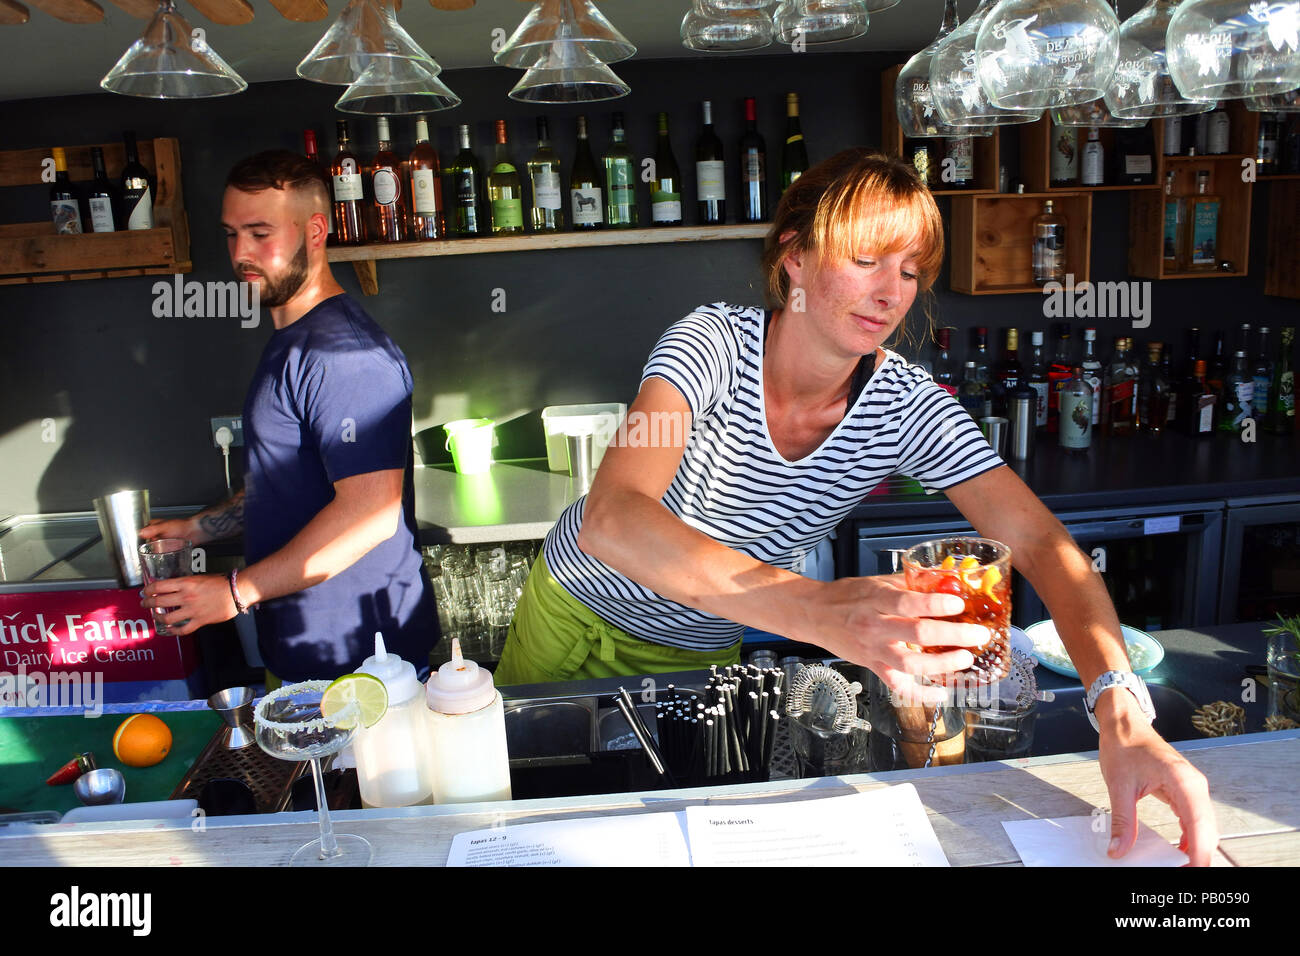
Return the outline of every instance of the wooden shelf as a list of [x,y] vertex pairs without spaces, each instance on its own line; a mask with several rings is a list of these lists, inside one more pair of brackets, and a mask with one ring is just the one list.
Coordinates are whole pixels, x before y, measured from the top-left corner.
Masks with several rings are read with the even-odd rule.
[[[0,225],[0,285],[185,273],[191,272],[188,226],[182,201],[179,146],[176,139],[160,138],[138,142],[139,161],[153,172],[158,186],[153,208],[155,228],[147,230],[121,230],[111,233],[87,233],[80,235],[57,235],[51,221]],[[42,170],[51,148],[0,151],[0,187],[42,185]],[[72,182],[83,183],[92,179],[91,145],[64,147]],[[119,178],[125,163],[125,149],[122,143],[98,144],[104,153],[107,176],[112,180]]]
[[1268,249],[1264,293],[1268,295],[1300,299],[1300,175],[1292,175],[1270,191],[1269,199]]
[[952,253],[950,283],[954,291],[975,295],[1038,293],[1043,289],[1033,281],[1032,262],[1033,221],[1042,211],[1043,201],[1050,198],[1067,223],[1066,244],[1066,273],[1073,275],[1076,284],[1090,279],[1091,195],[1085,191],[1066,192],[980,195],[954,198],[951,234]]
[[601,229],[585,232],[566,232],[478,238],[329,247],[328,258],[330,262],[352,262],[364,294],[371,295],[378,293],[376,261],[442,256],[549,250],[568,248],[597,248],[610,246],[686,242],[755,239],[764,238],[771,227],[769,223],[712,226],[691,226],[627,229]]
[[[1078,185],[1055,186],[1051,184],[1051,162],[1053,125],[1046,113],[1040,120],[1021,128],[1021,170],[1027,191],[1052,193],[1057,191],[1078,192],[1128,191],[1161,188],[1158,170],[1157,145],[1153,137],[1153,174],[1157,180],[1150,184],[1116,184],[1096,186]],[[1111,173],[1110,160],[1114,156],[1116,128],[1100,127],[1098,131],[1106,160],[1106,175]],[[1087,137],[1087,128],[1078,127],[1080,156]]]

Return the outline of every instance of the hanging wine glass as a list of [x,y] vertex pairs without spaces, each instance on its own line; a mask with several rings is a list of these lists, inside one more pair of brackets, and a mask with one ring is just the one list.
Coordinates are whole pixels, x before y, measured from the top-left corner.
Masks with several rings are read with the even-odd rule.
[[720,8],[709,0],[693,0],[691,9],[683,19],[680,30],[683,45],[689,49],[704,52],[733,52],[763,48],[772,44],[774,33],[772,18],[760,10],[741,8]]
[[939,45],[960,23],[955,0],[946,0],[939,32],[931,43],[908,60],[895,81],[895,104],[897,117],[905,138],[918,138],[968,136],[988,136],[993,134],[995,126],[960,128],[943,123],[939,117],[930,84],[930,73],[933,56]]
[[1086,103],[1103,96],[1117,62],[1119,21],[1112,10],[1101,0],[1001,0],[982,22],[975,43],[980,82],[991,103],[1002,108],[1029,110]]
[[773,15],[775,33],[780,42],[793,45],[799,39],[810,45],[851,39],[864,35],[869,29],[870,16],[865,0],[784,0]]
[[1178,5],[1178,0],[1151,0],[1135,14],[1121,24],[1119,56],[1115,74],[1105,94],[1106,105],[1114,116],[1125,118],[1160,118],[1190,115],[1210,111],[1216,104],[1212,101],[1189,100],[1180,94],[1169,73],[1166,50],[1169,23]]
[[1245,100],[1246,109],[1253,112],[1300,112],[1300,88],[1289,92],[1249,98]]
[[1183,3],[1174,13],[1169,24],[1167,54],[1170,73],[1182,96],[1194,100],[1232,99],[1285,93],[1300,86],[1300,0],[1273,3],[1268,0],[1193,0]]
[[977,65],[976,38],[987,18],[997,4],[995,0],[982,0],[971,17],[940,41],[932,57],[930,71],[930,88],[940,120],[947,125],[958,127],[1012,125],[1035,122],[1042,115],[1042,111],[1008,109],[997,106],[990,101],[981,84]]

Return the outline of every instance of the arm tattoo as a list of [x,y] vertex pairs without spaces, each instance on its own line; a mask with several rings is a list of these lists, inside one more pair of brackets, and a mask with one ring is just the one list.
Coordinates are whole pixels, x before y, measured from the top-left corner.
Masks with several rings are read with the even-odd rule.
[[200,528],[214,540],[232,537],[242,532],[244,512],[244,492],[241,491],[227,501],[202,514],[199,519]]

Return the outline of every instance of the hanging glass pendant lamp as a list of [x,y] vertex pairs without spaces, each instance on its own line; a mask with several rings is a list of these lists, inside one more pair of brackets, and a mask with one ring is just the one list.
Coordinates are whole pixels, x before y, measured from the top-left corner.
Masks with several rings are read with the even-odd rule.
[[532,103],[573,103],[598,101],[618,98],[627,94],[631,89],[607,66],[580,44],[557,42],[527,71],[508,95],[515,100]]
[[403,58],[423,62],[424,68],[435,74],[441,70],[434,61],[399,24],[385,0],[350,0],[339,17],[297,67],[297,74],[304,79],[327,84],[350,86],[358,80],[376,58]]
[[374,57],[359,79],[349,86],[336,104],[336,109],[344,112],[368,115],[399,115],[422,114],[453,108],[461,103],[461,99],[436,77],[439,66],[431,60],[416,60],[399,57]]
[[163,0],[145,30],[100,82],[102,89],[119,94],[160,99],[208,98],[238,93],[247,88],[247,83],[214,51],[176,10],[172,0]]
[[549,56],[555,43],[579,45],[600,62],[607,64],[618,62],[635,54],[637,48],[620,33],[590,0],[540,0],[532,8],[501,49],[493,58],[498,65],[521,69],[531,69],[543,57]]

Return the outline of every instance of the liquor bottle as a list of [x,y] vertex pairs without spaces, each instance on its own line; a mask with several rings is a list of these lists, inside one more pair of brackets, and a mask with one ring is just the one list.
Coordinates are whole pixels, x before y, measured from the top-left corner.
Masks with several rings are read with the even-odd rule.
[[496,140],[493,165],[487,179],[487,188],[490,210],[491,234],[496,235],[518,235],[524,233],[522,195],[522,188],[518,172],[509,155],[506,121],[500,119],[495,122]]
[[1084,346],[1080,366],[1083,371],[1084,380],[1092,390],[1092,423],[1094,427],[1100,425],[1101,404],[1103,377],[1103,364],[1097,355],[1095,345],[1097,332],[1095,328],[1085,328],[1083,336]]
[[405,227],[402,200],[401,173],[398,160],[392,149],[389,122],[387,116],[379,116],[377,120],[378,142],[377,152],[370,166],[375,218],[378,233],[372,238],[384,242],[400,242],[404,239]]
[[1052,130],[1050,169],[1051,186],[1070,186],[1077,185],[1079,180],[1079,160],[1077,128],[1068,126],[1058,126],[1054,124]]
[[987,335],[988,331],[986,327],[977,327],[972,330],[973,356],[976,377],[984,389],[984,405],[981,412],[982,416],[987,417],[992,415],[992,407],[990,359],[990,354],[987,347]]
[[739,142],[740,202],[738,220],[745,223],[765,222],[768,217],[768,207],[766,177],[766,155],[764,138],[757,132],[756,101],[751,97],[745,99],[745,130]]
[[1281,330],[1279,349],[1274,366],[1273,380],[1270,384],[1269,394],[1271,405],[1269,419],[1274,432],[1280,434],[1292,434],[1295,429],[1295,415],[1296,393],[1292,359],[1292,353],[1295,334],[1295,327],[1286,327]]
[[1197,170],[1197,193],[1189,198],[1184,232],[1185,240],[1183,250],[1184,268],[1189,271],[1213,271],[1217,266],[1217,241],[1220,201],[1219,197],[1208,193],[1209,170]]
[[617,112],[613,114],[611,143],[603,158],[605,181],[605,217],[607,225],[612,228],[630,228],[637,225],[636,174],[636,165],[634,157],[627,145],[622,112]]
[[787,109],[787,128],[783,152],[782,179],[782,192],[807,169],[809,165],[805,142],[801,130],[799,114],[799,102],[797,93],[788,93],[786,97]]
[[1103,411],[1104,429],[1108,437],[1129,435],[1133,434],[1137,397],[1137,379],[1138,371],[1130,355],[1132,340],[1128,337],[1120,337],[1116,342],[1116,351],[1107,370],[1103,390],[1106,407]]
[[1090,127],[1088,133],[1088,139],[1082,151],[1082,159],[1081,186],[1099,186],[1104,184],[1104,151],[1099,139],[1099,133],[1096,127]]
[[1060,416],[1059,441],[1061,447],[1071,451],[1084,451],[1090,446],[1092,437],[1092,390],[1083,378],[1081,367],[1076,366],[1060,391]]
[[363,189],[362,177],[357,159],[351,151],[348,120],[338,120],[337,125],[338,152],[330,168],[333,197],[333,216],[336,230],[335,239],[340,244],[360,244],[366,241],[362,215]]
[[1278,145],[1278,124],[1274,113],[1261,113],[1259,119],[1259,125],[1256,152],[1256,176],[1264,176],[1271,175],[1276,172]]
[[471,146],[469,125],[460,124],[457,129],[460,151],[446,169],[446,175],[449,181],[449,192],[453,198],[453,204],[450,210],[449,229],[456,237],[478,236],[486,231],[481,220],[480,200],[482,176],[481,165]]
[[1034,281],[1040,286],[1050,282],[1065,283],[1066,239],[1067,223],[1065,217],[1055,211],[1053,200],[1045,200],[1043,211],[1034,221],[1032,260]]
[[967,360],[964,365],[964,374],[957,393],[957,400],[977,422],[982,417],[987,417],[987,387],[976,371],[976,362]]
[[1207,132],[1206,153],[1212,155],[1221,155],[1229,152],[1230,132],[1230,122],[1228,113],[1221,104],[1208,114],[1201,114],[1206,120]]
[[968,189],[973,187],[975,175],[974,152],[974,138],[970,136],[949,137],[946,141],[946,153],[940,177],[941,184],[940,188],[949,189]]
[[696,146],[696,173],[698,220],[700,224],[716,225],[725,223],[726,218],[725,189],[726,174],[723,147],[713,128],[711,100],[702,103],[703,127]]
[[1179,431],[1192,437],[1204,437],[1213,433],[1217,398],[1206,380],[1207,364],[1204,359],[1196,359],[1193,364],[1193,371],[1178,394],[1177,408],[1178,414],[1177,422]]
[[1229,369],[1225,349],[1225,333],[1221,330],[1215,333],[1215,350],[1214,357],[1209,364],[1207,372],[1207,383],[1214,392],[1221,408],[1223,399],[1225,384]]
[[655,178],[652,184],[651,207],[653,224],[657,226],[682,225],[681,181],[679,169],[672,152],[669,134],[667,113],[660,112],[657,119],[658,133],[655,160]]
[[1115,157],[1112,182],[1118,185],[1150,185],[1155,183],[1155,158],[1154,135],[1149,124],[1135,129],[1120,128],[1115,131]]
[[571,172],[569,193],[572,225],[575,230],[597,230],[603,225],[604,207],[600,179],[590,147],[586,115],[580,115],[577,119],[577,140],[574,164]]
[[71,188],[64,149],[60,147],[53,147],[52,152],[57,176],[50,192],[50,207],[56,234],[65,235],[81,234],[83,230],[79,201]]
[[1160,372],[1166,384],[1166,406],[1165,426],[1172,428],[1176,419],[1178,392],[1172,368],[1173,359],[1172,355],[1173,349],[1171,344],[1167,344],[1161,353]]
[[1235,354],[1231,370],[1225,382],[1222,409],[1218,430],[1236,434],[1252,416],[1254,386],[1245,351],[1239,349]]
[[914,140],[908,139],[905,145],[905,155],[915,171],[919,180],[928,187],[933,188],[937,187],[937,161],[929,141],[920,139]]
[[934,336],[937,347],[937,354],[933,365],[932,376],[936,384],[950,395],[956,395],[958,383],[957,365],[950,355],[950,334],[952,329],[948,327],[937,329]]
[[102,148],[94,145],[91,150],[94,179],[90,188],[88,202],[93,232],[115,232],[116,228],[113,207],[113,190],[107,176]]
[[1048,419],[1048,400],[1049,390],[1048,367],[1045,359],[1043,343],[1044,337],[1041,331],[1031,332],[1031,359],[1027,375],[1027,385],[1036,395],[1036,426],[1041,428],[1046,426]]
[[560,159],[551,146],[547,119],[543,116],[537,119],[538,147],[526,165],[532,192],[532,202],[530,215],[533,232],[556,232],[563,228],[563,197],[560,173]]
[[1168,412],[1168,383],[1164,378],[1160,367],[1163,342],[1147,342],[1147,360],[1139,372],[1138,395],[1138,413],[1136,425],[1139,430],[1148,434],[1156,435],[1162,432],[1167,422]]
[[1252,415],[1262,426],[1267,427],[1266,422],[1268,411],[1272,404],[1269,400],[1269,391],[1272,383],[1273,369],[1269,356],[1270,346],[1270,328],[1261,326],[1258,330],[1258,345],[1251,364],[1251,372],[1253,387]]
[[1172,155],[1179,155],[1181,151],[1181,141],[1182,117],[1174,116],[1163,119],[1163,154],[1167,156]]
[[139,163],[135,131],[125,131],[124,137],[126,160],[121,179],[122,211],[128,230],[145,230],[154,228],[153,207],[152,179],[143,165]]
[[1048,432],[1057,432],[1059,427],[1059,392],[1071,376],[1075,364],[1072,345],[1070,327],[1068,323],[1054,323],[1057,337],[1055,350],[1048,372],[1049,383]]
[[1170,169],[1166,174],[1164,194],[1163,251],[1163,266],[1166,273],[1185,271],[1181,256],[1181,243],[1186,215],[1184,198],[1172,194],[1176,178],[1176,171]]
[[1016,328],[1007,328],[1005,332],[1005,345],[1001,356],[992,371],[992,416],[1006,417],[1008,413],[1008,398],[1012,392],[1016,391],[1025,380],[1025,371],[1018,358],[1019,332]]
[[[314,129],[303,130],[304,154],[309,161],[321,169],[326,181],[330,180],[329,166],[321,161],[319,154],[317,137]],[[328,231],[327,242],[332,246],[335,242],[335,232],[334,219],[331,198],[330,207],[325,213]]]
[[415,146],[408,160],[410,183],[409,190],[412,208],[411,227],[412,238],[422,240],[442,239],[446,234],[446,223],[442,195],[440,162],[437,151],[431,146],[427,118],[422,115],[416,118]]

